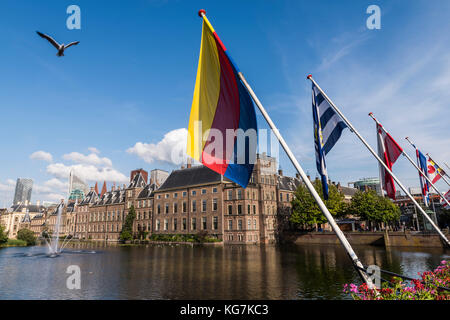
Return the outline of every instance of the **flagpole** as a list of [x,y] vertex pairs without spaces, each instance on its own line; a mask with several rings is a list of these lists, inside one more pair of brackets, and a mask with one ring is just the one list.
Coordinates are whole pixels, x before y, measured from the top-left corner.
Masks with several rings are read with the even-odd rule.
[[410,199],[419,210],[426,218],[441,237],[446,245],[450,247],[450,242],[447,238],[441,231],[438,227],[417,202],[407,190],[406,188],[387,166],[359,133],[342,113],[339,109],[326,94],[315,81],[312,77],[312,75],[308,75],[307,77],[317,88],[323,95],[327,100],[333,108],[340,116],[350,129],[361,141],[377,160],[385,169],[392,177],[395,181]]
[[[428,177],[428,176],[424,174],[424,173],[418,166],[409,156],[403,149],[402,152],[402,153],[410,162],[419,172],[431,185],[434,189],[445,202],[450,206],[450,203],[445,197],[437,188],[433,183]],[[388,134],[387,130],[381,124],[374,116],[372,112],[370,112],[369,115],[383,130],[386,134]]]
[[[447,175],[444,171],[444,174],[442,175],[440,175],[446,183],[450,186],[450,183],[445,176]],[[438,165],[439,169],[440,168],[442,167],[438,164],[437,163],[437,162],[433,160],[429,154],[427,153],[426,155],[437,165]]]
[[[359,259],[342,231],[337,224],[317,192],[314,187],[283,138],[280,133],[256,95],[246,80],[241,71],[238,75],[242,83],[246,88],[260,111],[280,143],[289,158],[301,177],[306,186],[333,229],[341,243],[346,250],[356,270],[362,279],[368,286],[371,290],[376,288],[372,281],[363,270],[364,270],[364,266]],[[206,19],[206,13],[203,9],[198,12],[198,14],[202,19]]]

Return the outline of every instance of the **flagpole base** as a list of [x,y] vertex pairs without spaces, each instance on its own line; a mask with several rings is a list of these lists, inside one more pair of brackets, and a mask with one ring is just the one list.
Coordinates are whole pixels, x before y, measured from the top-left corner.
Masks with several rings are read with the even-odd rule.
[[202,14],[206,15],[206,11],[203,9],[199,10],[198,13],[199,17],[202,17]]

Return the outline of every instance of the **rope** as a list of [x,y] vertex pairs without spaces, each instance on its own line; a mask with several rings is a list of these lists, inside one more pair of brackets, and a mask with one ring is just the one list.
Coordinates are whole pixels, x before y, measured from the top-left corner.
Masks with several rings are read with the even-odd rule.
[[[416,281],[418,280],[407,276],[402,275],[389,271],[381,269],[380,270],[381,272],[386,274],[398,277],[406,280],[413,281],[413,280]],[[366,273],[367,275],[371,276],[374,274],[369,274],[367,270],[367,266],[366,268],[362,268],[357,266],[355,267]],[[438,286],[436,287],[442,290],[450,291],[450,288],[441,286]],[[381,280],[385,282],[391,282],[389,281],[384,279],[380,277]],[[426,283],[423,281],[418,281],[421,283],[425,285]]]

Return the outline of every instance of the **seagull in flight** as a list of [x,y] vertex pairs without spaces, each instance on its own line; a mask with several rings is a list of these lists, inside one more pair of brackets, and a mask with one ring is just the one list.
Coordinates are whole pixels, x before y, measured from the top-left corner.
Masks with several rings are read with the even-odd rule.
[[60,44],[57,42],[51,37],[38,31],[36,31],[39,36],[49,41],[58,51],[57,56],[60,57],[64,56],[64,53],[65,49],[66,49],[73,45],[77,45],[79,42],[80,41],[76,41],[68,44],[69,45]]

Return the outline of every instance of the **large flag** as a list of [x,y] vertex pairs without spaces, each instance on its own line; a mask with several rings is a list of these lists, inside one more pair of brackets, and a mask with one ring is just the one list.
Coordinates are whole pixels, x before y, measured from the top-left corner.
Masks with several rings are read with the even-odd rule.
[[312,86],[312,105],[314,128],[314,133],[316,157],[316,166],[321,177],[324,199],[328,200],[328,176],[326,167],[325,156],[332,148],[336,143],[340,137],[342,132],[347,126],[314,84]]
[[[392,171],[393,165],[400,155],[402,154],[403,150],[398,144],[392,137],[392,136],[383,129],[381,124],[377,123],[376,126],[377,134],[378,150],[378,154],[388,168]],[[383,190],[386,191],[388,197],[395,200],[395,195],[396,191],[394,182],[393,178],[389,172],[379,163],[379,168],[380,172],[381,182]]]
[[239,78],[238,69],[231,59],[227,50],[206,17],[203,16],[202,36],[199,61],[193,99],[190,116],[188,131],[187,154],[211,169],[221,174],[245,188],[251,176],[256,158],[257,138],[257,126],[255,110],[251,97]]
[[[422,193],[424,203],[428,208],[429,204],[429,184],[427,180],[422,173],[419,172],[419,176]],[[427,170],[427,160],[425,156],[416,148],[416,152],[417,160],[418,165],[424,174],[428,177]]]
[[434,185],[442,176],[446,174],[431,158],[432,157],[428,156],[428,175],[431,180]]

